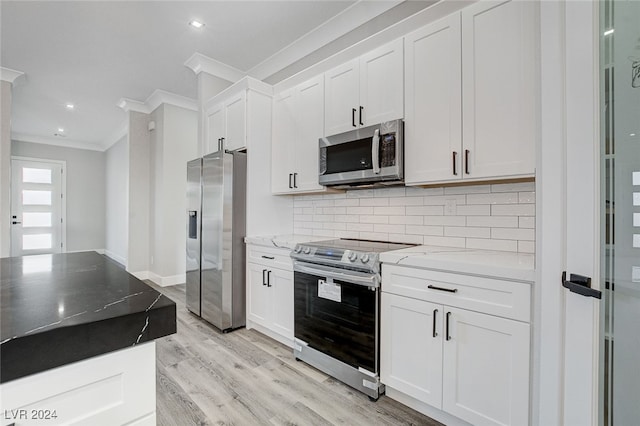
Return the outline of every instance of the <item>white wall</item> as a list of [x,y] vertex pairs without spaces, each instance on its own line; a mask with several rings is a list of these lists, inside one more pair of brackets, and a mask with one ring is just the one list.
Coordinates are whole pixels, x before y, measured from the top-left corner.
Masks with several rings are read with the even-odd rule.
[[122,264],[127,266],[128,246],[128,180],[129,176],[128,147],[128,140],[126,136],[108,149],[105,154],[105,206],[106,210],[105,225],[105,254]]
[[169,285],[184,282],[186,242],[186,162],[198,157],[198,112],[192,111],[164,103],[150,115],[156,126],[150,135],[150,168],[151,184],[150,188],[149,253],[149,278],[161,285]]
[[11,155],[16,156],[55,160],[61,160],[66,162],[66,206],[67,217],[66,222],[67,244],[66,251],[101,250],[105,248],[105,199],[104,195],[105,181],[105,154],[101,152],[18,141],[11,141]]
[[11,109],[11,92],[12,84],[6,81],[0,81],[0,175],[0,257],[10,257],[10,162],[11,148],[10,131]]
[[129,174],[129,187],[128,202],[129,206],[128,217],[128,242],[127,271],[146,280],[149,268],[148,262],[149,256],[149,216],[150,208],[149,204],[150,180],[150,138],[148,129],[149,115],[136,112],[129,112],[129,130],[128,134],[129,156],[128,166]]

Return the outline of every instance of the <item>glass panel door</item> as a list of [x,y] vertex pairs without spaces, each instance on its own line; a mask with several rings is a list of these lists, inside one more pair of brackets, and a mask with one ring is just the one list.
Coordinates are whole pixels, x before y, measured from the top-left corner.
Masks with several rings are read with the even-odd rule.
[[58,253],[62,251],[63,224],[62,173],[62,163],[33,161],[12,159],[12,168],[11,191],[12,195],[11,242],[11,256]]
[[640,2],[606,0],[600,3],[600,53],[601,163],[601,281],[604,285],[601,321],[600,376],[600,425],[606,426],[639,424],[640,419],[640,370],[637,365],[640,352],[640,65]]

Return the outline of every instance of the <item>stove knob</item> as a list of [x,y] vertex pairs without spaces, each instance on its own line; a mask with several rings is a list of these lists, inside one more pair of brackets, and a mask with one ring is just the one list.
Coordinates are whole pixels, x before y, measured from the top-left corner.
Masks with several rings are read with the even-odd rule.
[[356,261],[358,257],[356,252],[350,252],[348,256],[348,259],[352,262]]
[[309,247],[305,247],[303,251],[305,255],[306,254],[309,254],[311,250],[310,249]]
[[360,259],[362,263],[366,263],[368,262],[370,258],[368,254],[362,254],[360,258]]
[[302,247],[298,245],[294,248],[294,252],[296,253],[300,253],[302,251]]

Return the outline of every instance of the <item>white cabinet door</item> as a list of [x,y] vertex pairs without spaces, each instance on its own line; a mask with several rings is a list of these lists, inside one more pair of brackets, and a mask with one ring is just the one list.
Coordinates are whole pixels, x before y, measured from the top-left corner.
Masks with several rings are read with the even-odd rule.
[[287,339],[293,340],[294,336],[294,295],[293,272],[279,269],[269,269],[267,279],[269,295],[271,302],[272,330],[281,335]]
[[319,172],[318,168],[319,162],[319,140],[324,134],[324,77],[320,75],[297,87],[297,107],[296,105],[298,134],[295,144],[295,184],[297,191],[304,191],[323,190],[323,186],[318,183]]
[[529,350],[530,344],[528,324],[470,311],[445,306],[444,320],[443,383],[443,410],[451,414],[475,425],[511,425],[520,426],[527,425],[529,421],[528,409],[529,393]]
[[225,137],[225,111],[224,104],[220,103],[207,111],[207,121],[205,155],[211,153],[218,151],[219,144],[219,140]]
[[327,136],[336,134],[355,129],[359,126],[358,118],[359,96],[359,60],[355,59],[325,73],[325,135]]
[[296,130],[297,126],[296,119],[297,110],[295,100],[295,89],[291,89],[277,95],[273,101],[273,119],[272,142],[272,192],[277,194],[280,193],[288,193],[292,191],[292,174],[294,171],[294,150],[296,146]]
[[405,184],[417,184],[462,179],[461,162],[462,133],[461,88],[461,47],[460,14],[456,13],[410,34],[405,37],[405,160]]
[[442,346],[443,338],[442,327],[444,315],[443,306],[427,302],[383,292],[381,306],[381,359],[380,363],[381,381],[391,387],[421,401],[440,408],[442,401]]
[[536,115],[535,86],[536,55],[535,46],[535,2],[510,0],[505,2],[478,2],[462,10],[463,107],[463,133],[465,166],[465,177],[476,178],[533,175],[535,163]]
[[243,90],[235,96],[230,98],[225,102],[226,118],[226,126],[225,149],[231,151],[246,148],[246,111],[247,93]]
[[360,100],[359,104],[354,104],[354,108],[358,108],[357,116],[357,124],[361,126],[367,126],[402,118],[404,113],[403,56],[403,42],[401,38],[361,56],[359,67]]
[[247,263],[247,289],[248,293],[247,302],[247,315],[248,319],[264,326],[268,326],[270,322],[270,293],[269,289],[266,285],[266,271],[269,269],[263,265],[252,263]]

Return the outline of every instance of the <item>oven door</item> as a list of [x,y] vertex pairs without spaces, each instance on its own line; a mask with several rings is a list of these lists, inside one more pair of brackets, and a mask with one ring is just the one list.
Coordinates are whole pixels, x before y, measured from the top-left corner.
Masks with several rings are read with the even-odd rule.
[[304,342],[310,347],[356,368],[361,368],[373,373],[378,373],[378,323],[379,301],[379,275],[370,273],[352,271],[301,262],[294,262],[294,293],[295,319],[294,332],[295,338]]

